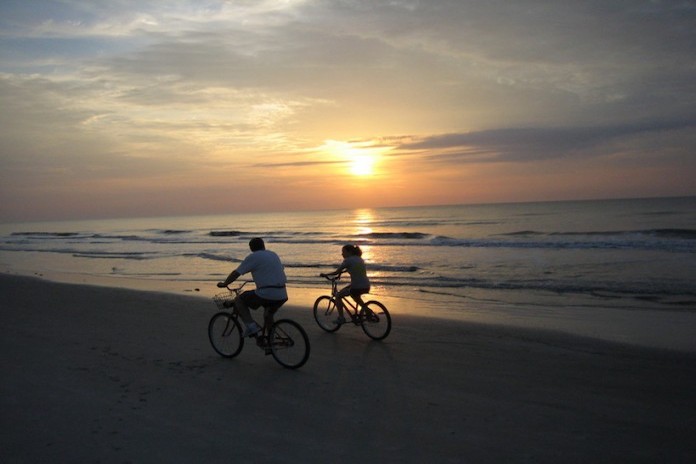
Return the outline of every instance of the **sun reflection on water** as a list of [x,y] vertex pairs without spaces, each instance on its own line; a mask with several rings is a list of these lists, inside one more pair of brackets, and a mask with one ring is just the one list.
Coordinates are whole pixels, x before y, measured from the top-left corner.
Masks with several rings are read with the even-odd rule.
[[362,256],[367,265],[368,276],[371,278],[378,278],[384,273],[376,268],[371,264],[383,263],[386,258],[381,247],[370,246],[373,240],[372,234],[375,232],[374,225],[378,218],[375,210],[367,208],[363,208],[354,211],[352,222],[354,231],[353,235],[356,237],[355,244],[359,245],[363,253]]

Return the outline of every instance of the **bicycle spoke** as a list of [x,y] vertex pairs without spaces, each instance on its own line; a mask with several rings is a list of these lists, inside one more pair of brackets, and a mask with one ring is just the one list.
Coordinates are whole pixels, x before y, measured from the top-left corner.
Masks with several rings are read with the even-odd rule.
[[364,332],[371,338],[375,340],[381,340],[387,337],[391,329],[391,318],[387,309],[383,304],[377,301],[371,301],[366,303],[362,313],[363,318],[362,327]]
[[282,327],[276,328],[273,339],[270,343],[279,349],[288,348],[292,347],[294,344],[293,339],[285,332]]
[[289,320],[279,320],[274,323],[270,336],[270,347],[274,358],[282,365],[289,368],[297,368],[302,366],[308,359],[310,349],[309,340],[306,334],[300,325],[293,321]]
[[315,302],[313,310],[314,318],[321,329],[328,332],[334,332],[340,328],[340,325],[335,324],[334,321],[338,316],[335,300],[329,296],[321,296]]
[[214,315],[210,320],[208,330],[209,339],[214,350],[222,356],[230,358],[236,356],[243,349],[244,340],[241,336],[241,328],[237,320],[225,312],[221,312]]

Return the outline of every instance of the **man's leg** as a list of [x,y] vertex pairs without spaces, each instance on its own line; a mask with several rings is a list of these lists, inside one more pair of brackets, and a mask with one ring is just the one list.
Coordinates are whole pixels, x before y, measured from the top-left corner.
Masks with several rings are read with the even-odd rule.
[[264,325],[265,331],[264,335],[268,335],[274,322],[274,315],[277,310],[280,307],[275,307],[277,308],[272,308],[270,309],[266,308],[264,312]]
[[246,326],[246,329],[243,335],[248,336],[254,335],[261,329],[256,322],[251,316],[247,299],[253,303],[254,299],[257,298],[253,291],[248,291],[241,294],[236,300],[237,311],[242,319]]
[[249,307],[244,300],[241,295],[236,298],[235,304],[238,312],[243,321],[247,326],[254,321],[250,313]]

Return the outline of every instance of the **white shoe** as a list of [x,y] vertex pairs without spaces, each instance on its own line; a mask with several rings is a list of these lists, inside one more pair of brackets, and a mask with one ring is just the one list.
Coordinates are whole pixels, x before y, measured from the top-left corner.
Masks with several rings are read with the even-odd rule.
[[254,336],[260,332],[261,330],[260,326],[258,326],[258,324],[254,322],[247,326],[246,330],[244,331],[243,336],[245,338]]

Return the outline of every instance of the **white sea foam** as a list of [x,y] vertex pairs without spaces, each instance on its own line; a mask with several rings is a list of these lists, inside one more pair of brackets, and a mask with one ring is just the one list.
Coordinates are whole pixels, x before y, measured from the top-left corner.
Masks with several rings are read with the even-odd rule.
[[362,246],[374,287],[391,294],[448,295],[455,300],[476,289],[494,292],[503,298],[506,292],[550,292],[556,294],[579,294],[589,299],[629,301],[667,307],[696,308],[696,198],[663,199],[432,207],[198,217],[140,219],[30,224],[7,224],[0,226],[0,256],[6,266],[33,266],[60,271],[202,282],[215,280],[235,268],[248,252],[247,243],[251,237],[260,236],[283,258],[291,285],[320,288],[325,285],[317,273],[332,270],[340,261],[340,247],[347,242]]

